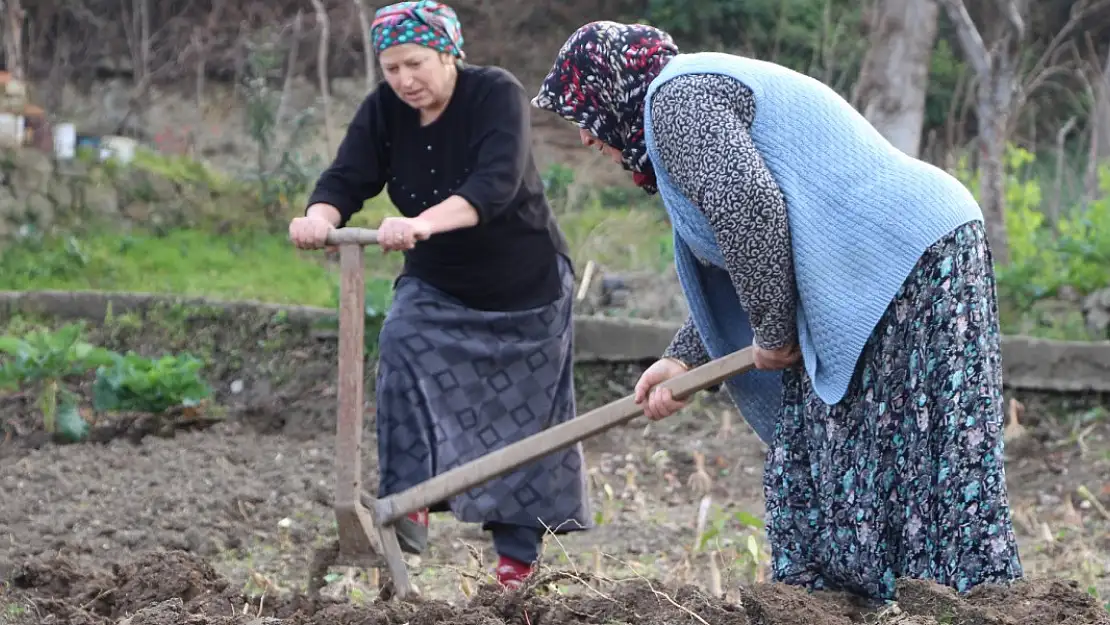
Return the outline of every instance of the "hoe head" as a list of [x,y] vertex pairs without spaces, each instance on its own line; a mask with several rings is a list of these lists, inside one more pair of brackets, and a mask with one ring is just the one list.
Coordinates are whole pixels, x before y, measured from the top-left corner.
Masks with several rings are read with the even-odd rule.
[[340,246],[341,283],[339,313],[338,402],[335,463],[337,480],[334,507],[338,530],[338,542],[316,553],[309,582],[310,597],[322,588],[328,566],[347,566],[368,569],[384,569],[388,576],[383,585],[384,594],[404,599],[414,593],[400,548],[394,525],[381,523],[377,500],[364,493],[361,486],[361,461],[364,402],[364,311],[365,307],[364,246],[377,243],[377,231],[353,228],[343,228],[331,232],[326,243]]

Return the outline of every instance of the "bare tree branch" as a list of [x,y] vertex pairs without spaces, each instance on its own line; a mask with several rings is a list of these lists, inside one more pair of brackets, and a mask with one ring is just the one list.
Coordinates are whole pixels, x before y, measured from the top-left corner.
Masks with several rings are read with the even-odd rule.
[[997,0],[1000,10],[1006,17],[1017,39],[1024,39],[1026,31],[1025,21],[1018,8],[1017,4],[1011,0]]
[[351,0],[356,4],[361,28],[360,37],[363,46],[366,77],[366,87],[368,91],[373,89],[377,82],[374,53],[370,39],[370,32],[371,22],[365,0]]
[[279,125],[283,123],[286,107],[287,109],[289,94],[292,89],[293,80],[296,74],[297,56],[302,32],[303,14],[299,9],[294,20],[290,47],[286,67],[286,72],[281,95],[275,116],[275,123]]
[[978,28],[975,25],[963,1],[959,0],[939,0],[940,5],[944,8],[956,31],[967,61],[978,75],[982,76],[988,74],[992,66],[989,53]]
[[1076,126],[1078,119],[1073,116],[1058,130],[1056,137],[1056,160],[1055,183],[1055,197],[1052,207],[1052,213],[1049,217],[1053,223],[1057,223],[1062,212],[1063,190],[1063,184],[1065,165],[1067,153],[1065,148],[1066,142],[1068,136]]
[[3,4],[5,9],[5,23],[7,27],[4,36],[5,55],[7,70],[13,79],[21,81],[25,79],[25,61],[23,53],[23,27],[26,14],[21,5],[20,0],[5,0]]
[[331,106],[328,73],[328,46],[330,42],[330,21],[325,7],[322,0],[311,0],[316,13],[316,17],[319,28],[319,42],[317,67],[323,107],[323,117],[325,140],[328,154],[332,153],[333,148],[331,118]]

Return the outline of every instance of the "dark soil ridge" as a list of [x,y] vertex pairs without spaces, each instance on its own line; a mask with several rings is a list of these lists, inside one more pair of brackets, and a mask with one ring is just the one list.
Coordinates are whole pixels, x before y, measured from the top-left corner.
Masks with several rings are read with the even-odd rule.
[[[775,583],[738,588],[729,600],[712,598],[694,586],[667,587],[651,579],[588,582],[565,572],[543,572],[525,589],[507,594],[485,586],[470,601],[457,605],[436,601],[355,604],[329,599],[311,600],[303,595],[258,598],[244,596],[200,557],[181,551],[145,553],[108,571],[84,571],[63,557],[24,562],[11,573],[0,604],[12,625],[48,622],[59,625],[340,625],[455,623],[459,625],[559,625],[573,623],[668,625],[845,625],[864,622],[909,625],[1107,625],[1110,616],[1094,599],[1070,583],[1052,580],[1023,580],[1011,586],[982,586],[963,596],[929,582],[906,580],[900,582],[897,607],[867,608],[851,596],[838,593],[810,593]],[[556,593],[547,590],[549,582],[571,583],[572,592]]]

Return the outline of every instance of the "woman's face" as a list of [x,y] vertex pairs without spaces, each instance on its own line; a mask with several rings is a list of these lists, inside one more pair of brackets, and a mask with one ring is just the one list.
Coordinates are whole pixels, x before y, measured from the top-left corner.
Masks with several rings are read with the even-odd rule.
[[579,128],[580,139],[583,145],[589,148],[594,148],[610,157],[617,165],[623,165],[623,159],[621,151],[607,144],[585,129]]
[[407,43],[390,47],[380,53],[379,58],[387,82],[396,94],[408,105],[419,110],[434,108],[447,102],[451,95],[456,68],[452,57],[418,44]]

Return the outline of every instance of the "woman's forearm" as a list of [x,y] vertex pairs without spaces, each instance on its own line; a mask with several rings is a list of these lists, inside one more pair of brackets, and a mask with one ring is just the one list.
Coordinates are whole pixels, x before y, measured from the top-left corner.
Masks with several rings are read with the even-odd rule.
[[316,203],[309,206],[306,212],[306,217],[316,217],[321,218],[331,223],[333,227],[337,227],[341,220],[341,213],[337,208],[329,204],[323,203]]
[[447,232],[459,229],[473,227],[479,223],[479,215],[477,211],[468,201],[461,197],[454,195],[424,211],[416,218],[428,224],[433,235]]

